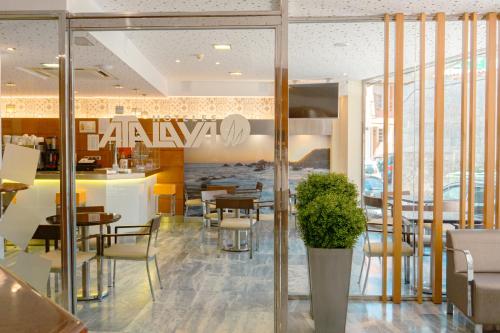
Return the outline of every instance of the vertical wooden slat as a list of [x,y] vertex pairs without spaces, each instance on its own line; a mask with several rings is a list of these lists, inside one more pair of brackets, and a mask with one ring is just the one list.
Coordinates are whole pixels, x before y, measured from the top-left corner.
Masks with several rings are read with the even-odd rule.
[[444,137],[443,133],[444,121],[444,102],[445,60],[445,13],[438,13],[436,16],[436,33],[435,76],[434,116],[434,192],[433,199],[434,206],[432,230],[432,274],[433,278],[432,285],[432,298],[434,303],[442,303],[442,246],[443,198],[443,143]]
[[383,97],[384,101],[383,118],[383,161],[384,165],[383,170],[384,170],[383,179],[384,184],[383,187],[383,207],[382,211],[383,215],[383,234],[382,273],[382,301],[387,302],[387,255],[388,249],[387,250],[388,233],[388,187],[388,147],[389,107],[389,60],[390,38],[390,17],[386,14],[384,17],[384,70]]
[[469,166],[468,171],[469,175],[468,204],[468,227],[473,230],[475,222],[474,218],[475,210],[475,183],[476,137],[476,107],[477,85],[476,87],[477,79],[477,14],[472,12],[471,17],[470,42],[470,95],[469,118]]
[[426,65],[426,14],[422,13],[420,19],[420,58],[419,89],[420,93],[419,98],[419,139],[418,184],[418,265],[417,288],[417,302],[422,304],[423,288],[423,266],[424,244],[424,222],[423,218],[424,208],[424,182],[425,174],[424,172],[425,158],[425,100],[426,96],[425,91]]
[[462,52],[462,71],[461,94],[461,133],[460,168],[460,198],[459,225],[460,229],[464,229],[466,225],[466,199],[467,193],[466,189],[467,183],[466,184],[467,161],[467,128],[468,94],[468,64],[469,56],[468,58],[469,40],[469,14],[465,13],[463,19]]
[[403,98],[404,80],[404,15],[400,13],[395,15],[395,67],[394,71],[395,75],[394,106],[394,130],[395,134],[394,141],[394,174],[393,181],[394,187],[393,192],[394,194],[393,225],[393,303],[401,303],[401,279],[402,257],[402,193],[403,179],[402,175],[403,163],[403,110],[404,102]]
[[[497,76],[497,136],[497,149],[496,154],[497,158],[496,171],[496,215],[495,213],[496,219],[496,224],[495,222],[496,229],[500,229],[500,67],[499,65]],[[498,48],[498,56],[500,59],[500,32],[498,35],[498,40],[497,44]]]
[[490,229],[493,227],[494,215],[494,180],[495,158],[495,144],[496,146],[495,133],[496,89],[496,48],[497,22],[496,13],[489,13],[486,17],[487,30],[486,37],[486,72],[485,113],[485,145],[484,168],[484,204],[483,221],[485,228]]

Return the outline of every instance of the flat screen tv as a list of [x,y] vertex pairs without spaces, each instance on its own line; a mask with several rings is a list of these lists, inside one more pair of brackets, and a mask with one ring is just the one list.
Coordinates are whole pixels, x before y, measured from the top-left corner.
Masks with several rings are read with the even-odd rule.
[[289,90],[289,118],[338,118],[338,107],[339,83],[320,83],[318,84],[306,84],[290,85]]

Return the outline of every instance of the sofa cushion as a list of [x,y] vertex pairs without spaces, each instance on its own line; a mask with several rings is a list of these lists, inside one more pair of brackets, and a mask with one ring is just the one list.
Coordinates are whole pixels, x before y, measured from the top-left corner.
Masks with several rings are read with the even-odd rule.
[[476,323],[485,324],[500,324],[500,273],[476,273],[474,276],[472,299],[473,305],[473,318]]
[[[500,273],[500,230],[453,230],[447,232],[447,247],[464,250],[469,250],[473,258],[473,262],[474,272],[481,273]],[[465,257],[463,253],[459,252],[453,252],[453,263],[455,272],[466,272],[467,270]]]

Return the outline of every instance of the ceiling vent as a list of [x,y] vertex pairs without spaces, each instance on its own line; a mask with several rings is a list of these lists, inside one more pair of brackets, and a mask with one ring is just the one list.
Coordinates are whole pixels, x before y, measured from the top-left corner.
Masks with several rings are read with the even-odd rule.
[[[106,71],[100,68],[75,68],[75,75],[77,80],[114,80],[118,79]],[[59,73],[58,68],[49,68],[37,67],[27,68],[19,67],[18,69],[35,77],[44,79],[51,78],[57,78]]]

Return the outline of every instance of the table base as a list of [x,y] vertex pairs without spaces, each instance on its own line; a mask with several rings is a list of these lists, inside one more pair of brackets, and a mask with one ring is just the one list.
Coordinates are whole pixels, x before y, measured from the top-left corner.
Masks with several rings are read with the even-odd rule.
[[101,296],[98,295],[100,294],[96,291],[97,292],[90,292],[88,296],[84,297],[82,293],[79,293],[77,297],[77,300],[80,301],[90,301],[101,300],[109,295],[109,290],[108,290],[101,292]]

